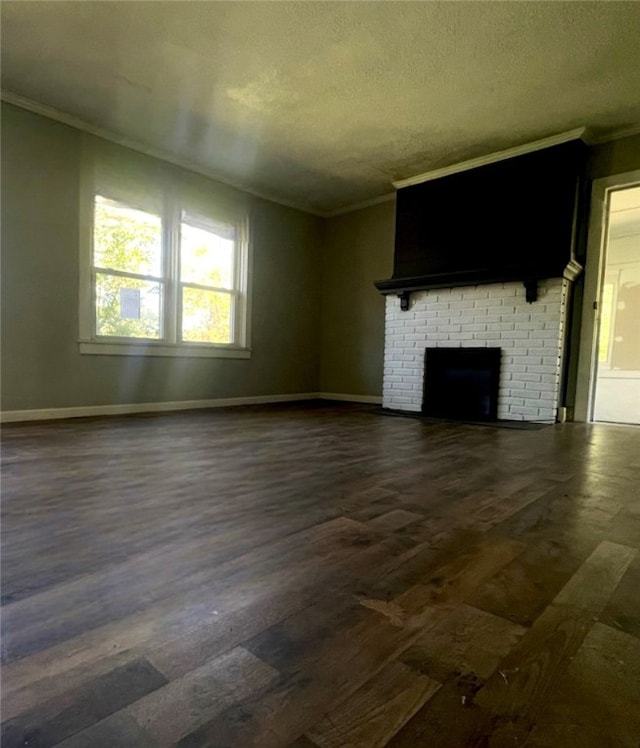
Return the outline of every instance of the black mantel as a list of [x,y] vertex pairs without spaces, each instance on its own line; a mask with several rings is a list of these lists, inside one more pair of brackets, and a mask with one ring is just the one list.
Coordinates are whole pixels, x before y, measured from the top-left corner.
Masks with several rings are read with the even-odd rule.
[[575,237],[578,212],[584,209],[583,191],[584,175],[588,149],[580,139],[564,143],[403,188],[397,192],[394,270],[391,278],[374,282],[382,294],[398,293],[407,306],[409,292],[428,289],[516,281],[526,283],[528,300],[534,300],[537,281],[547,278],[563,277],[573,280],[582,270],[582,254]]

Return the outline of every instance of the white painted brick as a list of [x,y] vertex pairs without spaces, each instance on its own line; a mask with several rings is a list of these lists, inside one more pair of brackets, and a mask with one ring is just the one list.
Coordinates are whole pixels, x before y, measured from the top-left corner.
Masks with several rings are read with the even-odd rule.
[[[511,363],[518,365],[524,365],[528,367],[539,366],[542,364],[542,357],[537,357],[531,356],[525,355],[527,356],[515,356],[511,357]],[[532,368],[528,368],[527,371],[536,371]]]
[[540,321],[529,321],[525,322],[521,322],[517,323],[516,327],[521,330],[531,331],[530,337],[541,337],[539,332],[544,332],[544,323]]
[[554,329],[546,328],[538,327],[540,328],[532,328],[531,337],[532,340],[558,340],[558,335],[559,331],[558,328]]
[[457,301],[451,301],[449,305],[450,309],[460,310],[467,309],[473,309],[478,303],[473,299],[464,299]]
[[509,337],[515,340],[529,339],[529,331],[525,330],[515,329],[509,335]]
[[538,416],[540,413],[540,409],[535,407],[523,406],[512,406],[512,412],[519,415],[526,416]]
[[532,346],[529,350],[529,354],[532,356],[538,356],[542,358],[552,360],[559,356],[557,346],[552,349],[551,347],[547,348],[540,347],[536,347]]
[[447,333],[456,332],[461,332],[461,324],[452,324],[448,323],[446,324],[439,324],[436,328],[438,332],[449,332]]
[[476,299],[487,298],[489,294],[487,286],[473,286],[475,287],[464,288],[464,297],[467,298]]
[[407,394],[407,391],[411,393],[413,392],[413,384],[404,382],[394,383],[394,392],[399,393],[403,396]]
[[[497,284],[413,293],[410,313],[399,311],[399,300],[395,297],[386,297],[386,334],[384,356],[384,403],[394,402],[401,410],[421,410],[424,352],[425,347],[498,346],[504,350],[498,408],[501,416],[520,420],[531,415],[515,413],[510,408],[533,408],[537,418],[553,420],[557,395],[560,347],[567,284],[559,279],[544,285],[544,301],[529,305],[525,302],[522,284]],[[398,395],[397,377],[402,378],[401,401],[394,400],[394,390]],[[526,392],[529,397],[515,397],[513,392]]]
[[525,387],[534,387],[540,392],[546,391],[547,392],[551,392],[556,390],[556,384],[554,383],[539,382],[535,383],[527,382]]
[[544,348],[548,349],[550,351],[553,349],[559,349],[562,341],[558,338],[554,339],[546,339],[541,341]]
[[496,284],[489,287],[488,292],[489,297],[492,298],[498,297],[502,298],[506,297],[515,296],[516,294],[514,285],[509,284]]
[[477,308],[488,308],[503,307],[503,299],[495,297],[490,297],[485,299],[479,299],[474,303]]
[[540,384],[542,381],[542,374],[536,373],[527,373],[523,372],[518,375],[518,380],[522,382],[535,383],[533,382]]
[[532,372],[537,372],[547,374],[557,373],[558,369],[558,365],[541,365],[529,365],[526,370]]
[[404,374],[403,372],[402,379],[402,384],[409,384],[414,385],[421,384],[423,379],[422,375]]
[[482,341],[483,340],[487,341],[490,340],[500,340],[501,336],[500,332],[485,331],[479,332],[474,332],[474,340]]
[[556,403],[555,396],[551,398],[541,398],[537,406],[542,410],[546,410],[551,413],[555,414],[555,401]]

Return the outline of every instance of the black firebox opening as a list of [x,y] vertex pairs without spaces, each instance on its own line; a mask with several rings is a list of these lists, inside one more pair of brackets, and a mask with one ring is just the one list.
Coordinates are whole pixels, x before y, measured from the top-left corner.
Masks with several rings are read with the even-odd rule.
[[425,354],[423,411],[424,415],[463,420],[497,420],[498,390],[499,384],[501,348],[427,348]]

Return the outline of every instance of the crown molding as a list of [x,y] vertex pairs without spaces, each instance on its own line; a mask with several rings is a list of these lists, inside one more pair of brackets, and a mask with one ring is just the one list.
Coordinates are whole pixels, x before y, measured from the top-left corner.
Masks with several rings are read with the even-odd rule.
[[[393,200],[396,193],[390,193],[329,211],[314,210],[249,187],[241,183],[219,175],[201,165],[145,143],[94,124],[50,106],[5,90],[0,90],[0,97],[2,101],[98,137],[188,170],[263,200],[321,218],[333,218]],[[640,134],[640,124],[601,135],[592,135],[588,128],[579,128],[526,144],[490,154],[392,182],[396,189],[417,184],[528,153],[575,139],[582,138],[588,145],[596,145]]]
[[339,216],[387,202],[395,200],[396,194],[395,192],[391,193],[387,193],[381,196],[369,199],[333,210],[323,214],[323,217],[328,218],[338,217]]
[[573,140],[582,138],[586,129],[582,127],[558,134],[539,140],[454,164],[393,182],[394,187],[398,189],[418,184],[504,160],[512,158]]
[[0,99],[7,103],[53,120],[103,139],[201,175],[225,185],[256,197],[273,203],[318,217],[326,217],[325,213],[302,207],[298,204],[281,199],[221,176],[197,163],[176,156],[162,149],[156,148],[143,142],[90,123],[80,118],[44,104],[35,101],[6,90],[0,90]]

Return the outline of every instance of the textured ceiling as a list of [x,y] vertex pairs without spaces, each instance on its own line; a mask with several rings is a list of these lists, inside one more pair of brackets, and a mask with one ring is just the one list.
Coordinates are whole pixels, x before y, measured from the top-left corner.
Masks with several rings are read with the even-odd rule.
[[390,192],[391,181],[587,124],[599,134],[640,124],[640,2],[96,2],[14,2],[2,2],[2,89],[54,108],[116,134],[187,161],[234,184],[305,209],[325,213]]

